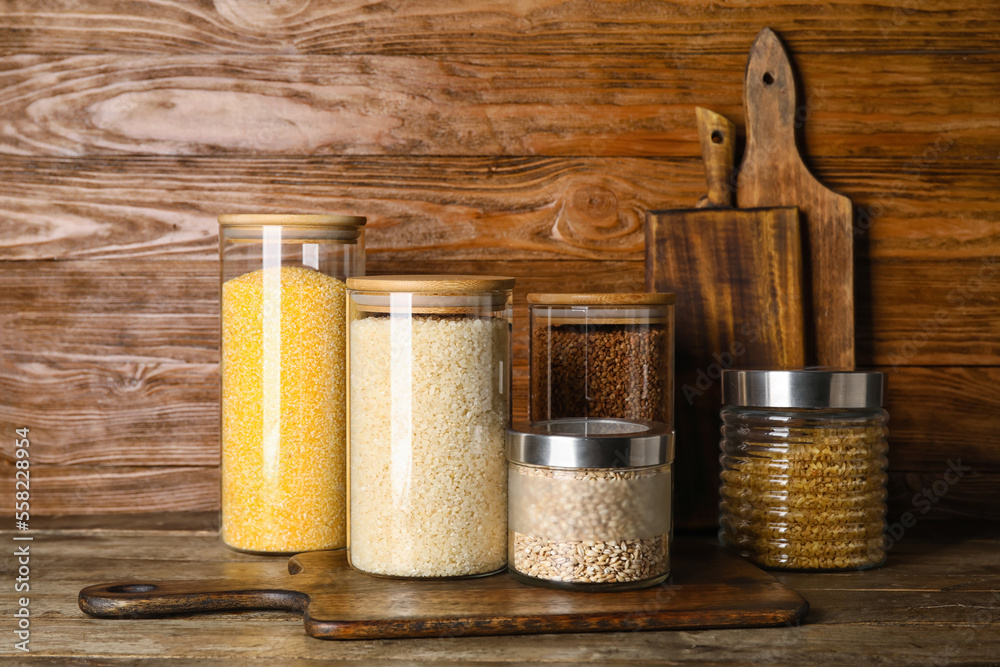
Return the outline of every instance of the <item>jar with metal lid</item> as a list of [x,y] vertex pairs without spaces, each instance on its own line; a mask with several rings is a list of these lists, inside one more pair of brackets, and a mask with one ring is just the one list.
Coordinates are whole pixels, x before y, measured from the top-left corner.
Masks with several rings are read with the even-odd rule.
[[882,408],[883,374],[878,372],[730,370],[723,374],[720,539],[760,566],[775,568],[805,570],[865,569],[883,564],[886,554],[885,531],[887,464],[887,412]]
[[346,327],[345,278],[365,273],[364,217],[333,215],[238,214],[220,216],[221,304],[221,538],[227,546],[244,552],[283,553],[342,548],[346,546]]
[[626,590],[651,586],[666,580],[670,571],[669,551],[672,532],[671,496],[672,486],[673,434],[665,424],[615,419],[566,419],[546,421],[507,432],[509,515],[508,566],[513,577],[525,583],[573,590]]
[[350,398],[349,513],[349,561],[354,568],[371,574],[411,578],[454,577],[484,575],[502,570],[506,563],[507,480],[504,448],[511,407],[510,370],[513,277],[447,276],[381,276],[348,280]]
[[661,422],[673,427],[674,337],[673,306],[676,297],[672,293],[529,294],[530,332],[530,417],[532,422],[566,418],[617,418]]

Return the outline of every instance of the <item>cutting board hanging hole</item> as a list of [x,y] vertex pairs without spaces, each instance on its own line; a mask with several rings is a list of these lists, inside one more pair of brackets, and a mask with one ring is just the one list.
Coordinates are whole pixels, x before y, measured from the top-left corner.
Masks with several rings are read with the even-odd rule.
[[779,38],[772,30],[765,28],[757,35],[748,59],[744,89],[744,109],[747,122],[747,144],[738,173],[736,198],[739,209],[763,207],[798,207],[802,217],[803,232],[802,239],[804,277],[809,288],[805,295],[806,321],[810,323],[807,339],[811,345],[807,355],[811,365],[847,370],[854,368],[853,259],[852,204],[848,198],[827,188],[812,175],[799,150],[796,131],[802,130],[809,106],[797,103],[802,97],[787,53]]

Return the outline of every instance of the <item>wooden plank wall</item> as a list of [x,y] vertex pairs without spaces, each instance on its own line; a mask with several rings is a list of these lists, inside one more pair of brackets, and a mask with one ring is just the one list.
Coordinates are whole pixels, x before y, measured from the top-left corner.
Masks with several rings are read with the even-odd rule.
[[[857,344],[859,365],[882,368],[889,373],[893,508],[926,516],[1000,517],[1000,37],[1000,5],[964,0],[837,0],[820,4],[758,0],[460,0],[456,1],[182,0],[3,0],[0,4],[0,409],[3,488],[11,488],[14,428],[31,428],[32,510],[38,514],[214,509],[217,505],[217,213],[238,211],[359,213],[369,216],[369,273],[451,271],[517,275],[517,412],[524,414],[526,292],[536,290],[633,290],[643,285],[643,211],[691,206],[704,191],[693,107],[702,104],[742,123],[741,90],[746,56],[757,30],[769,25],[786,41],[803,87],[804,149],[819,177],[857,203]],[[969,471],[949,484],[944,475],[959,460]]]

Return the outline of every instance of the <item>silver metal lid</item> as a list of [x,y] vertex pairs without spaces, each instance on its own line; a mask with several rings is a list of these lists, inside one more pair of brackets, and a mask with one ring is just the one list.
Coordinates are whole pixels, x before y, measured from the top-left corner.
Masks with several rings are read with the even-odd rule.
[[724,405],[772,408],[801,408],[810,409],[839,408],[858,409],[882,407],[884,373],[872,371],[780,370],[728,370],[723,372],[722,383],[722,401]]
[[507,456],[510,461],[527,464],[563,468],[626,468],[659,465],[673,462],[674,453],[674,433],[666,424],[633,420],[572,418],[540,422],[530,426],[520,425],[507,431]]

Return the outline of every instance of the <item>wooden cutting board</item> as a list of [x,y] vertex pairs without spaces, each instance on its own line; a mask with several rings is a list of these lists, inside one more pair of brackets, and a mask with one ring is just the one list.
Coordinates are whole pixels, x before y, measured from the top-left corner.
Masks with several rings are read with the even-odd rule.
[[794,74],[786,51],[775,33],[766,27],[758,35],[751,49],[746,71],[743,95],[747,124],[747,146],[740,166],[736,190],[738,207],[797,206],[802,217],[807,253],[804,264],[806,284],[811,286],[806,305],[809,338],[816,351],[809,355],[811,364],[842,370],[854,370],[853,253],[853,208],[850,199],[827,188],[810,173],[798,151],[795,133],[809,115],[810,108],[797,104]]
[[131,581],[87,587],[79,593],[79,605],[84,612],[99,617],[146,618],[211,611],[275,609],[303,612],[306,633],[322,639],[364,639],[641,630],[780,626],[800,623],[808,611],[808,602],[768,574],[712,542],[680,540],[672,546],[672,583],[639,591],[604,593],[564,592],[522,585],[506,574],[480,578],[451,580],[398,580],[368,576],[350,569],[344,551],[303,553],[288,560],[287,575],[279,563],[239,563],[225,578],[180,582]]
[[735,127],[722,116],[699,107],[697,117],[709,194],[694,209],[649,212],[646,227],[646,288],[652,291],[676,292],[675,335],[676,520],[680,526],[709,526],[717,522],[719,413],[721,401],[721,371],[728,368],[801,368],[806,363],[806,338],[803,305],[800,225],[797,208],[732,209]]

